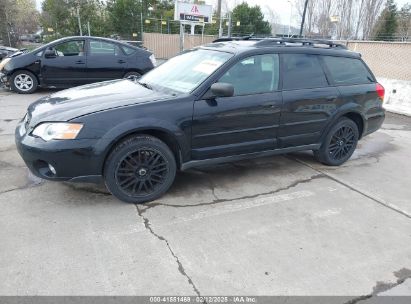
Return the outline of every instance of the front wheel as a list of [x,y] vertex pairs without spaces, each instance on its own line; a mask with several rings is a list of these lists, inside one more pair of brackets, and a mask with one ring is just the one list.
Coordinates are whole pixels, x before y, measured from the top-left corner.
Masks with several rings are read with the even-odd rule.
[[141,74],[135,71],[130,71],[132,72],[127,72],[124,76],[123,78],[128,79],[139,79],[141,76]]
[[12,76],[10,80],[11,89],[20,94],[30,94],[37,90],[38,84],[38,82],[36,76],[30,72],[26,71],[16,71]]
[[160,140],[154,137],[146,135],[137,135],[129,138],[118,144],[110,154],[105,163],[104,176],[105,182],[108,189],[113,195],[124,202],[133,203],[141,203],[151,201],[158,198],[166,192],[172,184],[174,180],[176,172],[176,162],[173,154],[166,144]]
[[338,166],[342,164],[349,159],[355,150],[358,142],[359,134],[358,128],[355,122],[348,118],[344,117],[339,119],[335,125],[330,129],[325,138],[319,150],[314,151],[314,155],[318,161],[324,164],[332,166]]

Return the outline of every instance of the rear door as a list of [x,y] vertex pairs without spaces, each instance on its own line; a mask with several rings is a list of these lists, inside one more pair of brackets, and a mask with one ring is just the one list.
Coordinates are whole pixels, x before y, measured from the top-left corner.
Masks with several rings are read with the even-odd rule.
[[127,66],[127,57],[117,43],[96,39],[89,39],[89,45],[87,55],[87,65],[89,81],[93,82],[109,80],[121,78],[124,76]]
[[282,148],[307,145],[319,142],[322,131],[336,109],[338,103],[341,101],[338,89],[336,87],[329,85],[325,72],[317,55],[307,54],[290,54],[282,54],[283,90],[283,105],[281,119],[281,124],[278,136]]
[[195,101],[192,128],[192,159],[204,159],[276,149],[277,131],[279,124],[281,105],[281,93],[278,89],[279,83],[279,54],[266,54],[248,57],[234,64],[217,82],[231,83],[234,87],[234,97],[219,97],[212,99],[203,99]]

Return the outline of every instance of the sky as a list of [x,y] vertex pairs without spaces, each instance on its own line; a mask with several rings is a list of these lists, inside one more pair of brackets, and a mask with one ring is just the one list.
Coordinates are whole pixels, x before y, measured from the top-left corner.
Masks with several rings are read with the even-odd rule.
[[[267,20],[269,19],[269,10],[275,11],[279,18],[279,23],[288,25],[290,21],[290,15],[291,17],[291,22],[292,26],[298,26],[300,21],[298,15],[295,5],[296,0],[222,0],[226,5],[223,4],[223,11],[227,8],[230,9],[243,2],[247,2],[250,6],[259,5],[262,9],[262,10],[265,15]],[[411,0],[395,0],[399,9],[408,2],[411,2]],[[217,5],[217,0],[205,0],[207,4],[212,4],[215,9]],[[42,0],[36,0],[38,10],[40,10],[41,6]]]

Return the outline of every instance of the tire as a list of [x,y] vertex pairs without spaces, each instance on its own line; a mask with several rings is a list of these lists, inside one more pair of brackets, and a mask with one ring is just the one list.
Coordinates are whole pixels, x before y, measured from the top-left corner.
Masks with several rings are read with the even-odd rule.
[[142,203],[154,200],[163,195],[170,187],[175,179],[176,171],[176,162],[173,153],[166,144],[157,138],[146,135],[139,135],[128,138],[116,145],[106,160],[104,168],[104,178],[107,189],[117,198],[122,201],[129,203]]
[[16,72],[11,76],[10,83],[12,90],[20,94],[30,94],[36,91],[38,86],[38,81],[35,75],[28,71],[27,71],[21,70],[23,71],[18,71]]
[[335,124],[328,132],[319,150],[314,151],[314,155],[317,160],[322,163],[331,166],[338,166],[342,164],[348,160],[352,155],[356,148],[358,142],[359,134],[358,127],[355,122],[348,118],[344,117],[338,120]]
[[141,76],[141,74],[135,71],[130,71],[132,72],[127,72],[124,76],[123,78],[127,79],[128,78],[140,78]]

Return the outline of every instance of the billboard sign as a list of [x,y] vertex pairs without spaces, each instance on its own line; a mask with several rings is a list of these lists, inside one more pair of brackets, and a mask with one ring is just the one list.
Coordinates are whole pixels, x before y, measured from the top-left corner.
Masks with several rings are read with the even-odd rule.
[[175,6],[175,13],[174,18],[175,20],[192,22],[211,23],[212,21],[212,5],[202,5],[191,3],[182,2],[176,1]]

